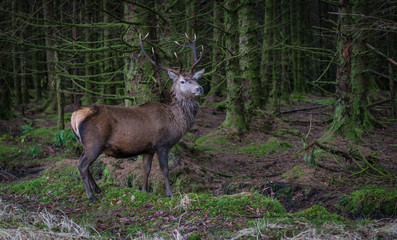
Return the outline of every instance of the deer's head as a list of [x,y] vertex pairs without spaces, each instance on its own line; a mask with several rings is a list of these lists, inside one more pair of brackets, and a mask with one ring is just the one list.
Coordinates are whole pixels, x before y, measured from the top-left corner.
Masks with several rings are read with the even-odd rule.
[[[140,34],[140,46],[143,53],[148,60],[156,67],[163,70],[167,71],[170,78],[173,82],[172,86],[171,91],[178,100],[187,99],[191,99],[195,97],[204,93],[203,89],[198,83],[198,79],[201,78],[205,70],[205,69],[195,72],[194,73],[194,69],[201,60],[203,55],[203,47],[197,60],[196,40],[196,36],[195,34],[194,39],[190,39],[185,33],[187,39],[191,43],[188,45],[183,45],[176,42],[175,43],[180,46],[187,48],[191,48],[193,52],[194,62],[191,68],[188,72],[182,72],[183,65],[181,61],[175,52],[173,53],[179,62],[180,66],[178,70],[176,70],[162,66],[152,59],[146,52],[143,45],[145,40],[148,36],[148,34],[143,38],[142,38]],[[152,47],[152,51],[154,54],[154,50]]]

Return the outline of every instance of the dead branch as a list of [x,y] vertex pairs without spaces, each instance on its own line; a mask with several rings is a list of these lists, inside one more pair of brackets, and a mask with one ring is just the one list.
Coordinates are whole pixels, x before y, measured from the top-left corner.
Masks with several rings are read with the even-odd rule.
[[[389,80],[390,80],[390,77],[389,76],[378,72],[372,69],[368,69],[369,72],[373,74]],[[397,79],[393,79],[394,82],[397,82]]]
[[366,43],[367,47],[373,50],[378,54],[384,57],[384,59],[385,57],[387,61],[396,66],[397,66],[397,62],[390,58],[386,55],[378,50],[374,47],[368,43]]
[[370,108],[376,106],[381,105],[385,103],[390,102],[390,99],[386,99],[388,100],[384,100],[372,103],[368,105],[367,104],[367,108]]
[[0,169],[0,174],[3,178],[8,179],[14,178],[14,179],[18,180],[18,178],[12,174],[11,174],[6,171]]
[[306,111],[316,109],[323,108],[329,106],[328,104],[323,104],[319,106],[310,107],[302,108],[290,110],[284,111],[279,113],[281,114],[285,114],[292,113],[300,111]]

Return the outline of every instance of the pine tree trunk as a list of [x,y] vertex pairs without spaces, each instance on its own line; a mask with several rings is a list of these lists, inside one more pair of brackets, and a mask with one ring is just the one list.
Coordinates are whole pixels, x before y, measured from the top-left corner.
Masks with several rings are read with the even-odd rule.
[[[365,1],[352,3],[352,1],[344,0],[339,2],[338,35],[338,43],[337,47],[338,57],[337,82],[337,92],[338,98],[336,104],[335,114],[330,130],[339,135],[345,136],[353,140],[358,140],[363,129],[371,126],[372,119],[367,109],[367,101],[368,83],[365,74],[366,68],[366,57],[364,53],[367,51],[365,45],[365,40],[363,34],[355,34],[362,29],[355,28],[353,31],[349,25],[355,24],[359,21],[360,17],[355,18],[350,15],[356,13],[365,11]],[[356,36],[353,42],[353,33]]]
[[226,30],[227,34],[225,43],[227,52],[226,59],[227,98],[227,105],[226,118],[222,125],[226,127],[232,128],[238,130],[247,130],[247,125],[245,117],[243,102],[241,90],[243,86],[240,79],[239,66],[238,58],[236,57],[238,54],[238,37],[237,33],[238,27],[238,18],[236,10],[239,0],[229,0],[225,2],[225,6],[227,10],[225,10],[225,18]]
[[[276,113],[280,111],[281,90],[280,71],[281,68],[280,63],[281,58],[280,55],[280,50],[278,49],[273,49],[272,54],[272,61],[273,59],[272,68],[272,89],[270,94],[272,98],[272,106],[276,109]],[[279,24],[275,25],[274,31],[273,34],[273,43],[277,43],[281,42],[280,37],[281,39],[281,28],[282,26],[280,22]],[[274,16],[278,16],[280,12],[280,5],[279,1],[275,0],[274,2],[273,0],[272,10],[274,14]],[[274,18],[273,20],[274,22],[278,22],[279,21],[274,21]]]
[[[184,3],[186,7],[186,18],[190,18],[190,20],[188,21],[186,21],[186,31],[185,31],[191,38],[196,32],[196,20],[195,16],[196,14],[195,10],[197,2],[195,1],[197,0],[185,0],[185,3]],[[186,54],[185,56],[185,60],[186,66],[191,66],[193,63],[193,59],[190,54]]]
[[263,39],[261,61],[261,68],[260,72],[261,80],[261,84],[263,88],[263,95],[264,93],[263,99],[264,103],[268,102],[269,94],[270,96],[270,91],[272,84],[272,68],[273,56],[271,48],[273,47],[273,16],[272,5],[273,7],[273,0],[265,0],[264,28],[263,29]]
[[[47,100],[46,103],[48,106],[46,110],[51,112],[56,110],[55,86],[54,88],[55,81],[54,72],[55,74],[54,61],[54,51],[47,48],[46,52],[46,56],[47,70],[46,68],[48,79],[48,85],[49,95]],[[53,30],[49,27],[47,21],[44,22],[45,36],[45,45],[49,47],[53,47],[53,42],[51,36],[49,36],[53,34]],[[49,6],[50,8],[51,4],[46,4],[46,0],[43,0],[43,18],[46,19],[50,19],[50,11]]]
[[10,82],[6,79],[8,78],[1,77],[0,80],[0,119],[8,119],[11,115],[12,117],[11,105],[10,86]]
[[297,25],[296,6],[296,1],[291,1],[289,5],[290,9],[290,30],[291,46],[293,46],[290,52],[290,58],[292,69],[291,68],[292,78],[294,82],[294,91],[295,89],[296,80],[298,77],[298,72],[297,55],[297,51],[295,48],[297,45],[297,28],[296,23]]
[[[160,80],[158,79],[157,83],[153,81],[153,79],[148,77],[152,74],[153,67],[138,50],[137,52],[125,53],[126,57],[124,60],[124,75],[125,85],[124,94],[132,98],[134,100],[128,99],[124,100],[126,106],[141,104],[152,100],[156,98],[155,94],[159,94],[153,89],[156,89],[155,84],[159,84]],[[143,37],[148,33],[150,33],[145,45],[156,40],[156,29],[154,23],[155,23],[155,19],[153,15],[142,8],[135,5],[126,3],[124,6],[124,20],[132,22],[139,22],[143,23],[139,30]],[[132,45],[139,46],[139,38],[131,28],[126,32],[124,41],[128,42]],[[154,9],[155,4],[153,0],[151,1],[141,0],[140,4],[148,6]],[[149,48],[149,45],[144,47]]]
[[39,68],[38,67],[37,57],[38,53],[39,52],[35,51],[32,54],[32,68],[33,72],[32,75],[34,87],[34,93],[35,91],[34,97],[34,101],[39,101],[42,99],[42,95],[41,80],[39,74],[37,73]]
[[[73,22],[74,26],[72,28],[72,41],[75,43],[77,40],[77,27],[75,26],[78,22],[77,4],[77,0],[73,0],[72,4],[73,12]],[[77,94],[76,94],[79,90],[78,85],[77,87],[74,83],[73,85],[73,90],[75,94],[73,94],[73,103],[76,107],[80,107],[80,96]],[[79,74],[79,69],[77,65],[72,66],[73,70],[73,74],[74,76],[78,76]],[[75,58],[73,61],[76,65],[78,61],[76,57]]]
[[213,38],[212,55],[212,70],[213,71],[211,78],[210,90],[207,96],[207,102],[213,102],[216,96],[221,96],[221,91],[222,89],[220,85],[222,81],[222,73],[223,69],[218,65],[222,59],[221,46],[223,46],[222,39],[222,34],[221,30],[223,25],[222,18],[222,10],[219,5],[221,4],[219,0],[213,1],[214,5],[213,18],[213,25],[215,26],[213,29],[213,35],[212,40]]
[[[388,63],[388,67],[389,79],[390,97],[390,102],[391,112],[392,118],[397,118],[396,104],[395,95],[394,77],[393,70],[393,66],[391,62],[389,60]],[[390,39],[390,33],[388,33],[387,36],[387,56],[390,57],[391,57],[391,53],[392,43]]]
[[[87,80],[85,84],[85,88],[88,90],[92,90],[93,89],[93,85],[89,82],[91,79],[91,77],[94,73],[94,68],[91,63],[92,61],[92,53],[88,52],[84,55],[86,65],[85,66],[85,72],[86,78]],[[92,19],[91,2],[90,0],[85,0],[85,4],[84,10],[85,8],[84,22],[87,24],[91,24]],[[90,48],[92,44],[88,43],[91,41],[91,30],[87,28],[84,32],[84,39],[87,44],[88,47]],[[92,96],[91,97],[91,93],[86,93],[88,94],[83,97],[84,101],[83,105],[91,105],[95,102]]]
[[254,53],[257,38],[255,28],[256,30],[254,8],[255,10],[255,1],[251,0],[248,1],[244,0],[239,1],[243,6],[238,10],[239,30],[239,54],[240,52],[239,62],[242,80],[241,81],[250,87],[245,94],[245,98],[250,99],[251,103],[246,105],[247,109],[246,109],[248,113],[253,109],[262,108],[264,103],[263,98],[263,93],[261,83],[259,76],[259,67],[257,59],[255,57],[255,51]]
[[[12,47],[12,52],[13,58],[12,56],[13,68],[13,79],[15,95],[15,103],[18,105],[22,104],[21,84],[21,79],[18,75],[19,70],[17,56],[17,52],[18,52],[15,44],[13,44]],[[16,20],[14,16],[14,14],[12,14],[12,29],[17,29],[16,26]],[[12,8],[13,12],[16,12],[17,8],[17,4],[16,1],[12,1]]]
[[[61,77],[56,74],[54,74],[55,82],[56,95],[57,109],[57,124],[58,130],[63,130],[65,125],[64,124],[64,98],[62,90],[62,86]],[[54,55],[54,63],[55,69],[54,67],[55,72],[57,70],[58,60],[58,54],[55,50]]]
[[[296,77],[294,83],[294,92],[298,93],[302,93],[306,92],[306,85],[303,73],[304,65],[303,52],[300,50],[297,51],[297,56]],[[297,36],[296,40],[298,48],[303,46],[303,32],[304,20],[303,7],[302,7],[304,3],[303,0],[297,0],[296,6],[297,6],[296,10],[297,16],[296,20],[297,24],[296,28],[297,30]]]
[[289,100],[290,89],[289,85],[288,66],[288,60],[289,50],[286,46],[287,43],[288,45],[289,33],[288,29],[289,15],[288,16],[289,8],[289,1],[285,0],[281,0],[281,14],[282,22],[281,20],[282,26],[280,27],[281,33],[281,39],[284,44],[282,47],[281,52],[281,90],[280,88],[281,94],[281,99],[288,102]]

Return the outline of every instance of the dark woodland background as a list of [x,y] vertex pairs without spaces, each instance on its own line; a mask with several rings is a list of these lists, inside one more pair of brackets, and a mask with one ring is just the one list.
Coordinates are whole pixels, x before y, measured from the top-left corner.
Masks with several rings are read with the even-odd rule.
[[[273,239],[397,239],[397,124],[395,87],[397,79],[397,1],[393,0],[163,0],[114,1],[110,0],[39,0],[35,1],[0,1],[0,239]],[[141,52],[139,36],[148,34],[144,47],[149,54],[153,47],[156,60],[163,66],[175,69],[179,67],[174,51],[183,63],[185,71],[193,65],[193,57],[190,49],[183,48],[174,43],[188,44],[185,33],[191,38],[197,36],[197,50],[204,48],[203,58],[195,70],[205,69],[205,75],[198,81],[206,93],[198,98],[200,108],[193,128],[170,150],[169,159],[171,187],[175,195],[166,199],[164,181],[156,160],[149,179],[148,192],[143,192],[143,162],[138,158],[115,159],[102,154],[89,169],[102,190],[96,203],[88,201],[77,166],[82,149],[71,130],[69,121],[73,112],[83,106],[102,104],[130,106],[165,100],[172,83],[166,72],[155,68]]]
[[178,66],[172,52],[177,52],[186,66],[192,65],[191,53],[178,47],[173,41],[185,42],[184,33],[190,36],[197,35],[197,43],[204,46],[204,57],[197,69],[206,68],[206,74],[201,82],[207,95],[200,100],[209,104],[223,104],[227,112],[223,125],[242,130],[248,129],[251,115],[258,109],[266,109],[275,113],[292,98],[309,93],[331,96],[335,96],[335,111],[330,129],[335,133],[355,138],[364,130],[380,124],[368,112],[367,107],[380,101],[388,101],[390,108],[386,115],[391,119],[396,117],[393,69],[396,65],[397,35],[397,1],[332,0],[234,1],[78,1],[3,1],[0,6],[2,27],[0,39],[1,55],[1,88],[0,115],[2,119],[11,117],[13,108],[24,111],[26,105],[32,102],[40,102],[35,110],[58,111],[58,128],[64,129],[63,108],[67,105],[115,104],[134,105],[164,97],[170,84],[165,72],[158,71],[146,61],[139,48],[139,34],[150,33],[146,48],[156,48],[156,59],[164,65],[171,67]]

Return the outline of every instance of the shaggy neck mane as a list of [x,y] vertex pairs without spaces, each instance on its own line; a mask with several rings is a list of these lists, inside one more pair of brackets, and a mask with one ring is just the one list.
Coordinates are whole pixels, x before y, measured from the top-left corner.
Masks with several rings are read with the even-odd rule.
[[199,108],[199,106],[198,102],[193,99],[185,99],[177,98],[175,95],[174,91],[170,91],[170,97],[167,102],[168,106],[169,104],[169,109],[172,114],[172,118],[174,119],[174,123],[176,128],[181,130],[181,134],[184,135],[192,126],[195,120],[195,118]]

